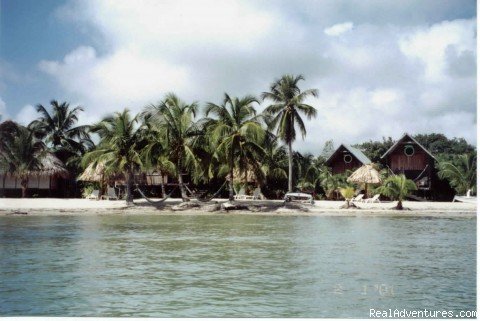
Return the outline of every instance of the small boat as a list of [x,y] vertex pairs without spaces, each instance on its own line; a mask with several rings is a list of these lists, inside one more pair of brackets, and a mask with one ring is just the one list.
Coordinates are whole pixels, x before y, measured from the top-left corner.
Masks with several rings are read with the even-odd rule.
[[472,203],[476,204],[477,202],[477,197],[467,196],[460,196],[456,195],[454,198],[453,202],[457,201],[459,202],[468,203]]
[[298,193],[287,193],[284,198],[285,202],[294,202],[303,203],[314,204],[314,200],[312,195],[306,193],[302,193],[296,192]]
[[453,201],[451,202],[459,201],[457,202],[472,203],[476,204],[477,202],[477,197],[475,196],[471,196],[471,190],[468,190],[466,194],[466,196],[463,196],[455,195]]

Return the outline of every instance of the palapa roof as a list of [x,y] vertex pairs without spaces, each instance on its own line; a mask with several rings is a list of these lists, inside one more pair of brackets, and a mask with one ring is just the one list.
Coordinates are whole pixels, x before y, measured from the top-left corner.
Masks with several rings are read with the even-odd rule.
[[347,179],[348,182],[359,183],[377,184],[381,183],[381,178],[379,173],[374,167],[372,164],[367,164],[362,166],[352,173]]
[[103,179],[104,173],[105,168],[104,163],[99,163],[91,162],[84,171],[78,178],[78,180],[83,181],[100,181]]
[[371,162],[371,160],[360,150],[356,148],[346,144],[341,144],[330,156],[327,160],[325,164],[329,164],[333,159],[338,152],[338,151],[342,149],[342,147],[349,151],[354,157],[364,165],[372,163]]
[[54,154],[50,153],[47,153],[42,159],[41,161],[42,165],[42,169],[33,172],[37,172],[37,175],[56,175],[60,176],[64,178],[68,177],[70,173],[69,172],[65,167],[65,166],[61,160],[57,158]]
[[405,133],[399,140],[395,142],[393,146],[386,151],[381,157],[382,158],[386,157],[388,155],[396,149],[400,143],[401,143],[407,138],[411,140],[411,142],[406,142],[409,143],[413,143],[417,145],[421,148],[430,156],[434,159],[436,160],[435,156],[432,154],[421,144],[410,135],[407,133]]
[[[66,169],[64,163],[53,154],[51,153],[46,153],[41,160],[41,168],[34,170],[29,171],[28,174],[32,176],[58,176],[66,178],[70,175],[69,171]],[[4,171],[8,170],[8,165],[5,163],[0,163],[0,171]]]

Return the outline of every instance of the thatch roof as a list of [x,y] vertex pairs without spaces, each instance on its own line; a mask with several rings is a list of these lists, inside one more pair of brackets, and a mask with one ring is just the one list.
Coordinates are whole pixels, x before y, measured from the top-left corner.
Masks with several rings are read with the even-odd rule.
[[381,183],[381,178],[379,172],[374,168],[372,164],[366,164],[368,165],[363,165],[350,175],[347,179],[348,182],[356,183],[360,183],[377,184]]
[[54,154],[50,153],[48,153],[41,159],[42,167],[40,170],[33,172],[36,176],[37,175],[60,176],[64,178],[67,178],[70,174],[61,160],[57,158]]
[[99,181],[103,180],[104,176],[105,167],[104,163],[96,163],[94,162],[90,164],[78,178],[78,180],[83,181]]
[[[245,172],[241,173],[240,172],[238,169],[234,169],[233,174],[234,181],[240,181],[244,183],[245,183]],[[247,182],[252,182],[252,183],[257,181],[257,178],[253,170],[249,169],[246,174],[247,180]],[[226,178],[229,182],[230,178],[230,174],[227,174]]]

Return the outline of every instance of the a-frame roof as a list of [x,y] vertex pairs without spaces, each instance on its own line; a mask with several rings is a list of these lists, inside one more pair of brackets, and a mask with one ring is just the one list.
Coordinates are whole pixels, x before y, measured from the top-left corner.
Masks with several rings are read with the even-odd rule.
[[425,151],[426,153],[434,159],[436,159],[434,155],[432,154],[421,144],[410,135],[407,133],[405,133],[400,139],[396,141],[394,145],[387,150],[381,157],[382,159],[388,155],[394,150],[395,150],[398,145],[406,138],[410,139],[412,141]]
[[360,150],[349,145],[343,144],[341,144],[330,156],[326,161],[326,164],[330,163],[339,150],[343,147],[349,151],[354,157],[364,165],[372,163],[371,162],[371,160]]

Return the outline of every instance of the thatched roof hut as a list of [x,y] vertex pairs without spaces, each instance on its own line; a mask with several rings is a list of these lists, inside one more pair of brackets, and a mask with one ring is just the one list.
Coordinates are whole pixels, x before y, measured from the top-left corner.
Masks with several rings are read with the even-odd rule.
[[89,164],[82,174],[78,177],[78,180],[83,181],[90,181],[99,182],[103,180],[104,179],[104,175],[105,167],[104,163],[99,163],[91,162],[93,163]]
[[55,156],[55,155],[51,153],[47,153],[41,160],[42,168],[36,171],[31,172],[33,175],[37,175],[56,176],[64,178],[68,178],[70,175],[69,171],[65,167],[62,161]]
[[378,171],[374,168],[372,164],[366,164],[357,169],[357,170],[350,175],[347,179],[348,182],[356,183],[377,184],[381,183],[381,177]]
[[[234,181],[239,181],[243,183],[252,183],[257,182],[257,177],[252,169],[248,169],[246,173],[244,172],[240,173],[239,169],[234,169],[233,173],[233,177]],[[228,181],[230,181],[230,174],[227,174],[226,179]]]

